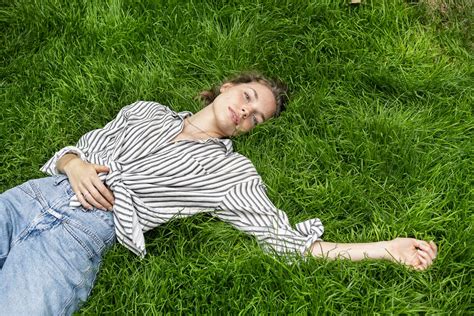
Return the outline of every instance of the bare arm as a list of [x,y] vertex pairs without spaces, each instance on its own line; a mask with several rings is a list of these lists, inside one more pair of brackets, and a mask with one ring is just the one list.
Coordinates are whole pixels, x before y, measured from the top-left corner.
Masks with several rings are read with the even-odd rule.
[[99,178],[97,174],[103,172],[109,172],[109,167],[89,163],[80,159],[76,154],[66,154],[58,160],[56,164],[58,171],[68,176],[71,186],[79,201],[85,208],[90,209],[94,206],[95,207],[104,210],[111,210],[114,203],[114,197],[112,191],[105,186]]
[[330,259],[348,259],[353,261],[357,261],[365,259],[380,259],[394,261],[411,267],[419,270],[423,270],[427,268],[431,265],[437,254],[437,248],[434,242],[428,242],[411,238],[397,238],[393,240],[367,243],[336,243],[321,241],[315,242],[311,248],[311,254],[316,257],[322,257]]

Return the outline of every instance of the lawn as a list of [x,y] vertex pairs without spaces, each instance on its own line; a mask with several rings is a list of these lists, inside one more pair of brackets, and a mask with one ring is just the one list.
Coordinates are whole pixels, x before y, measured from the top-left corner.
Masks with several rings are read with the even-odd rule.
[[119,1],[13,0],[1,2],[1,37],[0,192],[30,179],[45,176],[38,170],[59,148],[75,144],[81,135],[110,121],[122,107],[137,100],[155,100],[178,111],[197,111],[202,105],[193,97],[200,91],[239,71],[256,69],[286,81],[292,93],[287,110],[281,117],[256,128],[251,134],[234,139],[235,149],[250,158],[266,183],[271,201],[287,213],[292,223],[319,216],[325,226],[325,241],[355,242],[376,241],[402,236],[433,240],[439,245],[439,258],[426,272],[416,272],[390,262],[307,259],[292,264],[264,253],[255,240],[208,215],[173,221],[146,234],[148,254],[143,261],[118,244],[106,255],[90,299],[77,314],[269,314],[474,314],[473,297],[474,149],[473,6],[470,0],[364,1],[358,6],[350,6],[347,1],[158,1]]

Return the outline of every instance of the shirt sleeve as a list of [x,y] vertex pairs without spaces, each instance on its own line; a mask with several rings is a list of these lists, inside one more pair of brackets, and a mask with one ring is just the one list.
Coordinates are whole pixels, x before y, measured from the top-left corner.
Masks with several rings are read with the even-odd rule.
[[117,143],[117,139],[124,127],[125,127],[130,116],[135,114],[143,112],[143,107],[150,103],[148,102],[138,101],[122,108],[116,117],[102,128],[93,130],[87,133],[81,137],[75,146],[68,146],[61,149],[54,154],[40,169],[43,172],[50,175],[60,174],[56,167],[57,161],[66,154],[73,153],[85,161],[96,163],[98,161],[91,161],[90,153],[99,153],[107,149],[110,149],[112,144]]
[[250,181],[237,184],[231,189],[227,193],[217,210],[215,214],[220,219],[229,223],[238,229],[256,237],[259,242],[266,251],[275,252],[280,255],[297,254],[305,256],[314,242],[319,240],[324,231],[323,225],[318,218],[307,220],[296,225],[295,230],[291,227],[287,215],[282,211],[276,208],[266,195],[265,188],[260,179],[255,179]]

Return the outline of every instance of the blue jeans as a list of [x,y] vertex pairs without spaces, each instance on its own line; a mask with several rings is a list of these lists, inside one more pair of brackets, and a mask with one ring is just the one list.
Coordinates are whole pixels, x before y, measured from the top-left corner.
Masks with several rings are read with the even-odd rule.
[[67,177],[61,175],[29,181],[5,192],[0,195],[0,314],[5,315],[69,315],[78,309],[81,303],[86,300],[92,288],[104,253],[115,241],[113,214],[96,209],[87,212],[84,208],[69,208],[69,200],[73,194]]

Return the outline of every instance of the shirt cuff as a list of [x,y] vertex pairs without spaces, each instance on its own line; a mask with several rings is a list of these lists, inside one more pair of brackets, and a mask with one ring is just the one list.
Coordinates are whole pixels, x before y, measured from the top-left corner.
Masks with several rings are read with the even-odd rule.
[[61,158],[66,154],[71,153],[76,154],[82,160],[87,161],[87,158],[84,152],[80,149],[74,146],[68,146],[63,148],[54,154],[54,156],[43,165],[40,169],[43,172],[50,175],[55,175],[60,174],[56,167],[57,161]]
[[304,256],[310,254],[311,248],[315,241],[320,241],[322,236],[324,232],[324,227],[319,219],[315,218],[296,224],[296,230],[301,234],[307,238],[301,250],[301,254]]

